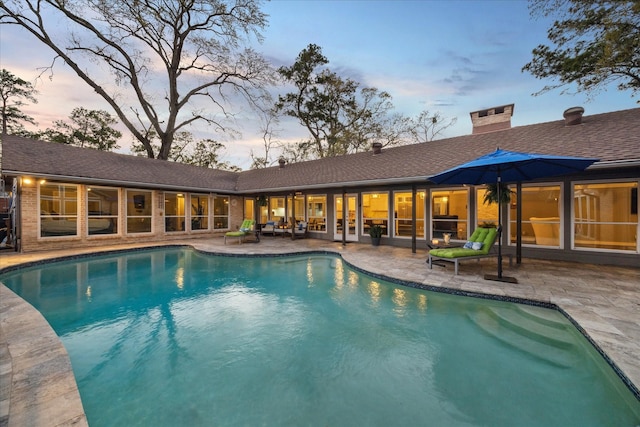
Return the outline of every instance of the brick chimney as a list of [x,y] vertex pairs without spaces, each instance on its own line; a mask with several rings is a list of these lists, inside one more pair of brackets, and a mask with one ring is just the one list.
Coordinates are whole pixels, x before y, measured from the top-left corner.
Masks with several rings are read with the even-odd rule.
[[509,104],[507,105],[499,106],[473,112],[470,113],[471,119],[473,126],[472,134],[478,134],[492,132],[511,128],[511,118],[513,114],[515,104]]

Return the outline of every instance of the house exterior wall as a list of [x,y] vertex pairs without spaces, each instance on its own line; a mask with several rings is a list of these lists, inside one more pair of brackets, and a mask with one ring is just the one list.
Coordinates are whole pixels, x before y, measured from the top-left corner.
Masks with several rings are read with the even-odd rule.
[[[151,192],[152,213],[152,232],[146,233],[126,234],[127,206],[127,188],[109,187],[117,190],[119,195],[118,234],[88,236],[87,195],[88,184],[75,184],[78,189],[78,236],[40,237],[40,213],[38,184],[20,185],[19,204],[20,208],[19,223],[20,251],[27,252],[76,248],[88,248],[114,244],[148,242],[169,242],[189,238],[222,236],[226,231],[238,229],[244,218],[252,215],[244,212],[244,198],[253,196],[229,196],[228,228],[215,230],[212,211],[214,195],[209,195],[210,210],[209,215],[209,228],[205,230],[190,230],[188,224],[185,231],[165,232],[165,192],[161,190],[143,190]],[[605,182],[613,180],[640,181],[640,167],[603,170],[551,181],[563,187],[562,225],[561,246],[557,248],[523,245],[521,253],[523,257],[616,265],[640,266],[640,254],[636,251],[617,251],[590,249],[575,249],[571,247],[573,234],[572,215],[573,196],[572,187],[573,182]],[[382,238],[382,244],[410,248],[414,243],[412,237],[393,237],[394,212],[393,197],[394,192],[412,192],[411,183],[380,186],[316,189],[308,191],[297,189],[295,193],[326,196],[326,231],[308,230],[309,237],[332,241],[341,241],[341,235],[335,235],[335,197],[344,193],[357,194],[357,212],[359,223],[357,241],[366,244],[370,243],[370,238],[363,229],[362,213],[363,193],[384,192],[389,194],[388,220],[389,224],[389,234]],[[417,191],[424,190],[428,193],[424,201],[424,236],[415,238],[417,251],[426,251],[432,235],[431,190],[441,191],[443,187],[432,187],[424,183],[415,183]],[[509,240],[507,221],[509,210],[506,206],[503,212],[503,250],[509,254],[515,254],[516,248]],[[475,189],[470,188],[468,200],[469,226],[472,232],[478,219],[474,217],[476,207],[481,201],[476,200]],[[287,193],[261,193],[271,197],[292,196],[292,191]],[[185,223],[189,224],[189,214],[185,213]]]
[[23,184],[20,189],[19,194],[20,213],[19,218],[19,245],[21,252],[52,251],[73,248],[88,248],[114,244],[149,242],[168,242],[188,238],[221,236],[230,229],[235,229],[236,222],[241,223],[234,218],[242,218],[243,212],[242,198],[237,196],[230,196],[229,229],[213,230],[211,218],[208,230],[190,230],[178,232],[165,232],[164,191],[152,190],[152,231],[148,233],[127,234],[126,229],[127,208],[125,188],[118,188],[119,199],[118,226],[118,233],[105,235],[88,235],[87,199],[87,185],[78,184],[78,235],[72,236],[40,237],[40,211],[38,195],[38,186],[34,184],[29,185]]
[[[621,168],[617,170],[608,170],[588,173],[568,178],[558,178],[537,184],[551,183],[563,187],[563,203],[561,207],[563,231],[560,248],[549,248],[523,244],[521,253],[523,257],[585,263],[630,266],[640,266],[640,253],[631,251],[620,251],[572,248],[573,227],[572,218],[574,199],[571,186],[576,182],[587,182],[598,183],[616,181],[640,181],[640,168]],[[335,196],[344,193],[357,194],[358,198],[357,213],[360,217],[357,242],[365,244],[372,242],[369,235],[363,233],[362,220],[362,202],[364,193],[389,192],[389,223],[391,228],[393,221],[393,205],[392,196],[395,191],[412,192],[411,185],[398,184],[392,186],[354,187],[343,189],[314,190],[304,194],[324,194],[327,198],[327,223],[326,232],[308,231],[309,237],[331,241],[341,241],[341,236],[334,235],[335,213]],[[443,189],[440,187],[429,186],[425,184],[417,184],[417,190],[427,190],[424,208],[425,216],[424,220],[425,236],[416,239],[417,250],[426,252],[428,248],[427,244],[431,239],[432,219],[430,191]],[[503,234],[502,247],[505,254],[516,255],[516,245],[509,241],[509,218],[510,210],[508,206],[503,206],[502,216],[503,220]],[[476,207],[483,202],[475,198],[475,188],[469,187],[468,209],[470,233],[475,227],[479,218],[475,218]],[[392,227],[388,235],[382,238],[381,244],[410,248],[414,245],[411,237],[394,237]],[[267,196],[276,197],[284,197],[283,192]]]

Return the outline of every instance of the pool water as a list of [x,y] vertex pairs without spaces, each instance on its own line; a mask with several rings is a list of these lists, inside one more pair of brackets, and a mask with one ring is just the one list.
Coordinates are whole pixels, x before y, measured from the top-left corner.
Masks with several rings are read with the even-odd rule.
[[350,269],[338,256],[318,255],[265,258],[211,256],[184,248],[131,252],[53,263],[2,274],[0,280],[38,309],[53,326],[69,353],[90,426],[444,426],[636,426],[640,424],[640,403],[581,333],[556,310],[426,291],[379,280]]

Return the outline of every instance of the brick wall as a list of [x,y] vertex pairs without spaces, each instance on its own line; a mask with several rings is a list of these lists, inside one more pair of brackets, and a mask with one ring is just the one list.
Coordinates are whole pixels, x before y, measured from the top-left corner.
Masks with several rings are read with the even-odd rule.
[[[118,234],[114,235],[88,235],[87,208],[87,185],[78,185],[78,236],[40,237],[39,222],[40,210],[38,200],[37,184],[28,185],[24,184],[21,189],[19,200],[20,206],[20,218],[19,229],[21,252],[52,251],[70,248],[86,248],[127,243],[156,242],[168,242],[188,238],[201,238],[223,236],[227,230],[202,230],[164,233],[164,191],[152,191],[153,208],[152,213],[152,232],[126,235],[126,215],[125,188],[118,189],[120,198]],[[229,229],[234,230],[241,225],[243,218],[243,197],[230,197],[230,208]],[[214,222],[210,220],[210,227]],[[214,203],[211,197],[210,204]]]
[[483,133],[511,128],[511,118],[513,114],[514,106],[513,104],[491,108],[470,113],[473,126],[473,134]]

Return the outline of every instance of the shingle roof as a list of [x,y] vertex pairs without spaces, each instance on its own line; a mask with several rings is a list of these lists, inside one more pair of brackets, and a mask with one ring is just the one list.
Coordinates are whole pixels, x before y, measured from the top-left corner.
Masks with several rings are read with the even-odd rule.
[[46,142],[5,134],[2,139],[2,173],[11,172],[63,178],[73,178],[93,183],[100,182],[110,182],[133,187],[175,188],[184,190],[213,191],[235,191],[238,173],[211,169],[141,157],[80,148],[58,143]]
[[237,173],[196,167],[177,163],[86,149],[10,136],[3,136],[2,170],[8,172],[65,177],[76,177],[90,182],[99,181],[119,183],[123,185],[164,188],[199,189],[205,191],[245,192],[300,188],[322,188],[354,184],[424,181],[428,177],[500,148],[508,150],[548,154],[600,158],[600,163],[628,161],[640,162],[640,108],[583,117],[582,125],[566,126],[563,120],[517,127],[491,133],[461,136],[424,143],[384,149],[381,154],[375,155],[370,152],[316,160]]
[[640,161],[640,108],[583,117],[582,125],[566,126],[563,120],[517,127],[490,133],[463,136],[392,148],[385,148],[379,156],[369,152],[286,165],[282,170],[278,167],[243,172],[238,178],[238,191],[254,189],[300,188],[325,185],[335,187],[345,183],[403,180],[407,182],[421,180],[500,148],[507,150],[557,155],[598,158],[603,162],[627,160]]

